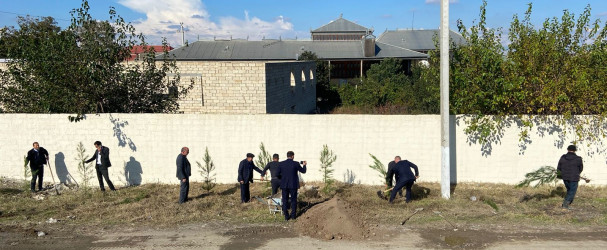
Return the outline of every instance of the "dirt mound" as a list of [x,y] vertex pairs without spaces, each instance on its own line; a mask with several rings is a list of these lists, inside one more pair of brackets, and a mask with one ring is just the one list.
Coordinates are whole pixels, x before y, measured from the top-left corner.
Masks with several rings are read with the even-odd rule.
[[343,239],[358,240],[372,238],[380,238],[384,233],[379,231],[377,224],[365,222],[364,215],[361,210],[338,197],[335,197],[330,200],[317,205],[311,208],[298,218],[295,224],[295,228],[298,232],[311,237],[325,239],[329,240],[334,239]]

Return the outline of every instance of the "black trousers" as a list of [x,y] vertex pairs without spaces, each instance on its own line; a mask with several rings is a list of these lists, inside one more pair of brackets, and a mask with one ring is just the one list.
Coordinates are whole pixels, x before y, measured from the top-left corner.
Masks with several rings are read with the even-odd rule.
[[280,180],[274,179],[272,179],[271,182],[272,196],[276,195],[280,186]]
[[245,203],[249,202],[250,198],[249,182],[244,183],[246,184],[240,184],[241,194],[241,203]]
[[96,170],[97,176],[99,183],[100,189],[103,191],[105,191],[104,182],[103,184],[103,180],[104,178],[106,182],[110,189],[114,191],[115,189],[113,184],[109,178],[109,176],[108,169],[103,167],[100,165],[96,165]]
[[181,179],[180,181],[181,185],[180,186],[180,192],[179,203],[181,204],[187,201],[189,192],[189,178],[186,178],[186,180],[184,183]]
[[40,166],[36,166],[30,167],[32,178],[30,184],[31,191],[35,191],[36,181],[37,178],[38,180],[38,190],[42,190],[43,186],[43,179],[44,169],[44,165],[38,165]]
[[[296,218],[297,202],[297,188],[282,188],[282,207],[283,213],[285,217],[285,220],[294,219]],[[290,206],[291,211],[289,215],[288,210]]]
[[400,182],[396,183],[396,184],[390,195],[390,197],[389,202],[392,203],[395,198],[397,192],[403,188],[404,186],[406,189],[406,202],[410,202],[412,190],[411,189],[414,183],[414,180],[410,180],[405,182]]

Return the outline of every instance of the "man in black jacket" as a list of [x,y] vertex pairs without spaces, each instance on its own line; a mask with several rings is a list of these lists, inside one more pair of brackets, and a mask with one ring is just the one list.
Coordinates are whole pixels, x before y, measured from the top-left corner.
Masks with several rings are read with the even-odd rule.
[[102,146],[102,143],[100,141],[96,141],[94,144],[96,148],[95,154],[88,160],[85,162],[88,163],[95,160],[95,166],[99,184],[101,191],[105,191],[103,180],[104,178],[110,189],[110,190],[115,191],[114,185],[109,178],[108,168],[111,167],[111,163],[109,157],[110,152],[108,147]]
[[280,186],[280,176],[278,176],[279,160],[279,155],[274,153],[273,157],[273,161],[269,162],[265,167],[263,171],[265,177],[267,173],[267,170],[270,170],[271,176],[271,180],[272,196],[273,196],[277,193],[278,189]]
[[249,202],[250,198],[249,183],[253,183],[253,170],[257,171],[262,175],[261,179],[262,181],[264,175],[261,169],[254,165],[253,161],[254,155],[251,153],[247,153],[246,158],[241,161],[239,165],[238,174],[238,182],[240,183],[241,193],[241,203],[245,203]]
[[[299,179],[298,172],[306,173],[307,169],[307,162],[303,160],[303,166],[298,162],[294,160],[294,151],[287,151],[287,160],[280,162],[280,167],[278,168],[277,175],[281,176],[281,182],[280,186],[282,194],[282,208],[285,220],[294,219],[296,218],[297,202],[297,191],[299,188]],[[290,214],[288,211],[289,207],[291,210]]]
[[[418,167],[412,163],[407,160],[401,161],[400,156],[395,156],[395,164],[393,168],[388,171],[386,179],[388,186],[392,186],[392,179],[395,174],[396,176],[396,184],[390,195],[389,203],[392,203],[395,198],[397,192],[406,186],[406,203],[409,203],[411,200],[411,188],[416,179],[420,177],[419,176]],[[412,167],[415,171],[415,176],[411,170]]]
[[580,178],[580,175],[583,170],[583,163],[582,158],[575,153],[577,149],[575,145],[570,145],[567,149],[568,152],[566,154],[562,155],[558,163],[557,172],[560,172],[562,178],[567,190],[567,193],[561,206],[566,209],[569,209],[569,205],[573,202],[577,189]]
[[48,160],[48,151],[42,147],[40,147],[38,142],[33,142],[33,149],[27,152],[26,163],[30,162],[30,168],[32,177],[30,185],[31,192],[35,192],[36,177],[38,179],[38,190],[41,191],[43,187],[43,182],[44,164],[46,164]]
[[189,147],[183,147],[180,154],[177,156],[176,163],[177,169],[176,173],[176,177],[180,180],[181,185],[180,186],[180,191],[179,204],[186,202],[188,198],[189,188],[189,178],[191,175],[191,166],[189,160],[186,158],[189,153]]
[[[393,171],[392,169],[393,169],[396,163],[394,162],[396,161],[391,161],[390,163],[389,161],[388,168],[388,172]],[[404,196],[403,195],[403,190],[401,189],[400,188],[399,192],[398,192],[400,197]],[[391,187],[392,180],[389,181]],[[398,180],[398,176],[396,176],[397,181]]]

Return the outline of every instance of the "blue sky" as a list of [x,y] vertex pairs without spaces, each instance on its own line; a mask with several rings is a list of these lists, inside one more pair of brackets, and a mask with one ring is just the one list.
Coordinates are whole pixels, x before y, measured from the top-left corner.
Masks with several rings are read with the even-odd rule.
[[[190,42],[198,39],[229,38],[247,38],[257,40],[264,38],[309,39],[309,31],[337,19],[340,15],[363,26],[375,29],[375,36],[387,29],[436,29],[440,23],[440,0],[378,0],[374,1],[346,0],[311,0],[303,1],[281,0],[89,0],[93,17],[100,19],[107,19],[110,5],[115,7],[118,13],[128,21],[133,22],[138,31],[144,33],[152,43],[158,43],[163,36],[175,47],[181,46],[181,35],[177,32],[182,21],[187,31],[186,38]],[[522,0],[489,0],[487,8],[487,22],[490,27],[502,27],[507,28],[514,14],[523,15],[529,2],[533,3],[533,22],[539,25],[545,18],[560,17],[565,8],[578,16],[589,3],[592,8],[592,20],[601,19],[604,23],[607,19],[607,1],[601,0],[544,0],[540,1]],[[65,27],[69,24],[70,10],[80,7],[81,0],[0,0],[0,27],[16,25],[16,15],[51,16],[57,19],[60,26]],[[450,11],[450,28],[456,30],[456,20],[461,19],[467,27],[479,18],[479,8],[483,0],[451,0]]]

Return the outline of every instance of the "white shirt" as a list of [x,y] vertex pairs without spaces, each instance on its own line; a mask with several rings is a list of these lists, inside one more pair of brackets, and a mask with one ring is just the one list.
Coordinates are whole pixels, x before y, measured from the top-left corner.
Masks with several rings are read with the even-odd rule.
[[102,165],[101,160],[101,156],[99,150],[97,153],[97,162],[96,160],[97,164],[98,165]]

